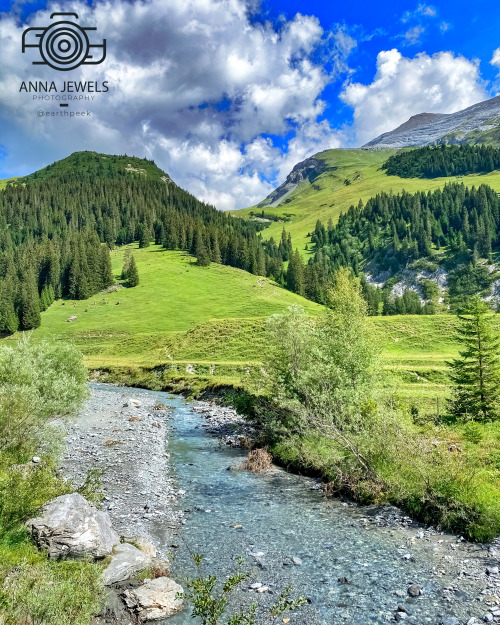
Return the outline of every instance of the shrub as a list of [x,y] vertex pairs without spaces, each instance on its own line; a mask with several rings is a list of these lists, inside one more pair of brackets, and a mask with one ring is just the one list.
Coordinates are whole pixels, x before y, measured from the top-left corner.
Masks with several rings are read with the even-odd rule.
[[470,442],[475,444],[479,443],[483,439],[483,435],[482,430],[478,423],[472,422],[468,422],[464,427],[464,431],[463,431],[465,439]]
[[87,395],[87,372],[81,354],[72,345],[43,342],[35,342],[27,338],[22,338],[15,347],[1,347],[0,352],[0,452],[7,449],[24,448],[36,445],[45,425],[51,418],[71,414]]
[[243,464],[243,468],[250,471],[254,473],[258,473],[266,471],[272,466],[272,457],[266,449],[259,448],[261,449],[255,449],[249,452],[247,459]]

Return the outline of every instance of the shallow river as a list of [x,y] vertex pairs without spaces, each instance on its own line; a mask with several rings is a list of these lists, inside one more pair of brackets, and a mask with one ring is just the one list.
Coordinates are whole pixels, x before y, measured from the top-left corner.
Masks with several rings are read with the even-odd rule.
[[[402,620],[415,624],[452,625],[465,624],[474,615],[479,621],[491,608],[483,600],[494,593],[500,582],[486,576],[486,567],[499,564],[484,547],[468,544],[454,536],[412,527],[380,525],[380,510],[363,508],[324,498],[314,487],[315,481],[276,470],[266,475],[255,475],[243,470],[227,470],[243,462],[245,452],[225,446],[205,432],[205,419],[192,410],[192,405],[181,398],[167,394],[133,389],[133,395],[174,407],[169,424],[171,431],[168,450],[176,487],[186,491],[179,504],[186,513],[186,522],[168,549],[174,556],[174,574],[181,583],[184,576],[196,574],[189,551],[205,554],[204,573],[213,573],[221,577],[235,569],[237,556],[244,556],[244,569],[251,572],[251,578],[243,584],[237,598],[239,603],[273,603],[281,589],[289,585],[311,602],[291,617],[290,624],[307,625],[355,623],[366,625]],[[193,623],[188,610],[168,620],[170,625]],[[422,596],[411,598],[407,592],[410,584],[419,584],[423,590]],[[248,587],[259,582],[271,591],[259,594]],[[407,610],[398,614],[398,605]]]

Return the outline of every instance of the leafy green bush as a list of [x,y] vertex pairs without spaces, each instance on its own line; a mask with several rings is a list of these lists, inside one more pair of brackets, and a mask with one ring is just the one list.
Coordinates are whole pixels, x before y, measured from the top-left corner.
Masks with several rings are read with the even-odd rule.
[[[188,599],[192,607],[191,614],[193,618],[200,617],[202,625],[255,625],[258,608],[258,604],[253,604],[243,612],[239,612],[228,615],[228,603],[231,596],[239,585],[250,576],[241,570],[243,559],[237,558],[238,569],[221,584],[215,575],[200,576],[184,581],[187,591],[179,594],[179,598]],[[291,588],[289,587],[282,591],[278,599],[269,610],[268,614],[272,621],[283,614],[297,609],[307,601],[303,598],[290,599]],[[203,565],[203,555],[193,553],[192,557],[198,569]]]
[[76,409],[87,395],[87,372],[80,352],[71,345],[32,341],[28,338],[23,338],[13,347],[1,347],[0,352],[0,451],[36,445],[47,421],[56,416],[68,415]]

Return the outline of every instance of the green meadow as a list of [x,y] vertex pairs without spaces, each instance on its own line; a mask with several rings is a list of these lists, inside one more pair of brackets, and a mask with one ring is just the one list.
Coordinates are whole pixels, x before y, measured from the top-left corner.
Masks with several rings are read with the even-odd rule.
[[[301,304],[313,316],[321,307],[282,288],[271,281],[227,266],[212,264],[208,267],[199,267],[188,254],[163,250],[159,245],[139,250],[134,243],[132,247],[141,279],[138,286],[99,294],[83,301],[58,300],[42,316],[42,326],[33,332],[33,337],[72,341],[85,355],[87,366],[94,370],[149,370],[155,368],[167,370],[172,378],[199,384],[244,384],[250,368],[259,364],[266,346],[265,323],[267,318],[293,304]],[[446,361],[457,354],[457,346],[454,340],[455,317],[449,315],[430,316],[399,316],[370,318],[380,351],[380,368],[396,394],[432,410],[437,398],[447,397]],[[113,272],[119,285],[125,247],[112,251]]]
[[[272,236],[278,241],[284,226],[291,234],[293,245],[303,251],[309,241],[308,234],[312,232],[318,219],[326,224],[330,218],[335,222],[340,214],[348,210],[351,205],[357,205],[360,199],[365,203],[372,197],[383,191],[397,193],[401,192],[432,191],[451,182],[462,182],[467,186],[487,184],[500,193],[500,171],[487,174],[430,179],[405,179],[394,176],[388,176],[380,167],[396,150],[333,149],[316,155],[318,159],[325,160],[330,169],[311,182],[304,180],[278,207],[266,207],[264,211],[280,216],[291,215],[291,222],[273,222],[263,232],[264,239]],[[258,212],[263,209],[252,207],[233,212],[237,216],[250,217],[250,211]]]

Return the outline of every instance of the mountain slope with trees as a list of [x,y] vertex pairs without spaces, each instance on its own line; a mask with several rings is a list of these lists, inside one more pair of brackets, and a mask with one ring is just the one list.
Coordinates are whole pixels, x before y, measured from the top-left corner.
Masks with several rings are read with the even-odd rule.
[[[364,207],[362,202],[341,215],[336,225],[330,222],[327,228],[319,220],[311,237],[316,252],[309,262],[310,272],[316,266],[319,283],[340,266],[349,267],[358,275],[370,267],[372,272],[387,272],[387,278],[420,261],[443,265],[449,273],[448,278],[451,303],[460,306],[466,298],[486,290],[498,276],[486,263],[492,263],[500,247],[500,198],[492,188],[485,185],[470,188],[458,183],[451,183],[433,192],[412,194],[404,192],[400,194],[381,193],[370,199]],[[420,312],[420,301],[416,293],[411,294],[417,308],[408,310],[398,310],[385,292],[384,313]],[[371,302],[372,314],[376,314],[384,293],[365,286],[366,296]],[[401,303],[410,309],[410,301]],[[433,308],[425,312],[435,312]]]
[[233,266],[257,275],[269,276],[284,283],[283,262],[287,257],[273,240],[262,242],[258,234],[264,225],[234,218],[197,199],[173,183],[170,178],[150,161],[126,156],[112,156],[88,152],[76,153],[29,176],[9,182],[0,194],[0,332],[8,333],[35,328],[40,324],[40,312],[58,298],[84,299],[112,285],[109,252],[114,246],[138,241],[141,248],[146,247],[153,241],[166,249],[187,251],[196,256],[200,265],[207,265],[213,262]]
[[[311,256],[310,236],[314,230],[318,219],[326,226],[331,218],[334,225],[341,214],[347,212],[351,205],[357,206],[360,198],[364,205],[374,196],[383,192],[397,194],[404,191],[408,193],[425,192],[441,189],[448,183],[457,181],[455,177],[421,178],[404,178],[394,175],[390,175],[381,167],[389,158],[396,154],[396,150],[335,149],[316,154],[315,159],[325,161],[324,171],[311,181],[306,176],[296,186],[280,203],[264,211],[273,214],[273,219],[267,222],[267,226],[261,233],[264,240],[272,238],[279,240],[283,226],[291,236],[294,248],[297,247],[305,262]],[[485,184],[500,192],[500,171],[496,170],[489,173],[483,173],[464,175],[458,180],[468,187]],[[250,220],[260,219],[261,208],[250,207],[232,213]]]

